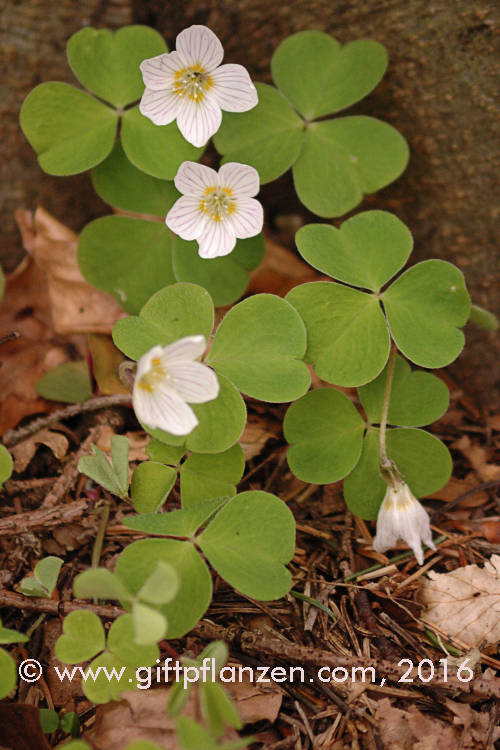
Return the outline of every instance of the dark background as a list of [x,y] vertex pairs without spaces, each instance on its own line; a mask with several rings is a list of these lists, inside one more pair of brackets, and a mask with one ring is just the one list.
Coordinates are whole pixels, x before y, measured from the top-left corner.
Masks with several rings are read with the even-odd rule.
[[[498,119],[500,44],[500,4],[483,0],[369,0],[353,3],[323,0],[293,1],[287,6],[264,0],[194,0],[134,2],[130,0],[21,0],[1,0],[3,69],[8,70],[1,89],[0,197],[1,215],[0,261],[6,270],[12,270],[24,252],[12,215],[14,208],[41,205],[77,231],[90,219],[107,212],[106,206],[93,194],[88,175],[56,179],[41,173],[35,156],[18,127],[18,113],[24,97],[39,82],[51,80],[74,80],[65,59],[65,44],[69,36],[85,24],[114,29],[130,23],[148,23],[162,32],[172,48],[177,32],[194,23],[208,25],[220,38],[226,51],[225,62],[239,62],[248,67],[254,79],[269,81],[269,60],[274,49],[289,33],[310,28],[327,31],[343,43],[371,36],[388,48],[390,62],[387,74],[375,91],[353,110],[385,119],[406,135],[412,154],[409,168],[397,182],[367,200],[358,209],[377,207],[395,212],[411,229],[415,238],[415,261],[434,256],[454,262],[463,270],[474,302],[498,313],[498,219],[500,212]],[[458,383],[475,394],[484,408],[498,406],[497,375],[497,341],[494,335],[467,327],[468,347],[451,370]],[[271,229],[277,216],[301,211],[287,177],[263,189]]]

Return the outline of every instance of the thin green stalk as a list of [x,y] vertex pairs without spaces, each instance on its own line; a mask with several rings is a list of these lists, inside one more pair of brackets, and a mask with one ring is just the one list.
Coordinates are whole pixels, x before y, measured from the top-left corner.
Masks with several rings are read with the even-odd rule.
[[102,503],[101,514],[97,533],[93,547],[92,554],[91,567],[96,568],[99,566],[104,540],[106,530],[109,519],[111,503],[111,498],[105,490],[105,498]]

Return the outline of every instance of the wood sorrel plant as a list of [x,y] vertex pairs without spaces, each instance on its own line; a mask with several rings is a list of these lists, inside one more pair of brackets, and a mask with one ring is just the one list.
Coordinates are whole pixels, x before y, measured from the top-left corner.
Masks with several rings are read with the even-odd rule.
[[[388,124],[367,116],[330,117],[367,96],[383,76],[388,61],[384,47],[369,39],[342,46],[322,31],[304,31],[289,37],[275,51],[270,65],[276,87],[252,83],[241,65],[222,65],[223,49],[212,31],[197,25],[180,33],[173,53],[154,30],[134,25],[115,33],[85,28],[68,41],[68,59],[77,78],[87,91],[62,83],[43,83],[27,96],[20,123],[45,172],[64,176],[91,169],[95,190],[111,207],[142,215],[138,218],[111,215],[89,223],[79,238],[79,265],[88,282],[114,295],[129,315],[116,323],[112,337],[118,349],[138,363],[133,401],[137,417],[151,436],[147,461],[135,468],[129,487],[127,439],[116,435],[112,442],[112,464],[98,449],[80,461],[80,469],[113,495],[129,501],[136,512],[123,520],[128,527],[154,536],[126,546],[112,572],[98,567],[78,575],[73,588],[78,597],[118,600],[129,613],[116,620],[107,637],[94,614],[76,611],[68,617],[56,652],[67,664],[89,660],[129,668],[154,664],[160,639],[184,636],[205,613],[213,594],[209,566],[244,595],[264,600],[282,597],[291,587],[287,565],[294,552],[294,518],[284,502],[265,491],[236,493],[245,463],[239,441],[246,423],[245,395],[268,403],[290,403],[284,422],[289,467],[299,479],[319,485],[344,479],[345,502],[360,517],[375,520],[382,504],[375,544],[382,551],[403,536],[422,563],[421,539],[432,545],[427,515],[416,499],[439,489],[451,475],[451,459],[445,444],[421,428],[439,418],[448,407],[449,393],[443,382],[427,371],[412,370],[409,363],[427,370],[445,366],[458,356],[465,340],[460,330],[470,315],[470,302],[460,270],[438,259],[418,263],[400,274],[412,251],[412,233],[396,216],[381,210],[358,213],[338,227],[313,223],[297,232],[296,244],[304,260],[332,280],[303,284],[283,298],[261,293],[234,304],[245,292],[249,273],[263,259],[262,208],[255,198],[260,183],[271,181],[292,167],[296,192],[305,206],[321,217],[339,217],[402,174],[409,150],[403,137]],[[219,172],[196,163],[211,135],[224,163]],[[335,386],[310,390],[309,363],[327,385],[357,388],[361,410]],[[179,476],[182,508],[159,512]],[[115,695],[102,683],[84,687],[89,698],[102,703]],[[189,749],[199,729],[182,719],[178,732]],[[214,332],[214,306],[233,305]],[[207,718],[209,728],[220,727],[214,716]]]

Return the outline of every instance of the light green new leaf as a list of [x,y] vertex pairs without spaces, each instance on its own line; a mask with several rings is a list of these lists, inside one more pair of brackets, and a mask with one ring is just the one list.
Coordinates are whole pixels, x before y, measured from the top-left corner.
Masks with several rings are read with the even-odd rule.
[[94,189],[102,199],[114,207],[127,211],[164,217],[168,211],[180,195],[171,181],[157,179],[137,169],[127,158],[119,141],[116,141],[114,148],[108,157],[100,164],[92,170],[92,181]]
[[294,308],[284,300],[271,294],[259,294],[244,300],[229,311],[218,327],[207,362],[227,377],[243,392],[255,398],[272,402],[292,401],[305,393],[310,383],[310,374],[302,359],[306,349],[306,331],[302,321]]
[[[420,371],[411,372],[410,365],[399,355],[396,360],[391,392],[388,415],[388,424],[400,426],[423,426],[437,420],[446,412],[449,402],[449,392],[447,387],[441,379],[429,373]],[[367,416],[371,423],[380,423],[387,375],[387,365],[382,372],[375,380],[358,389],[359,395]]]
[[216,306],[225,306],[233,303],[242,296],[248,285],[249,278],[248,271],[258,266],[264,254],[264,239],[260,234],[254,237],[237,241],[235,249],[229,255],[212,259],[200,258],[198,251],[198,245],[196,241],[188,242],[174,235],[172,250],[173,269],[177,281],[184,281],[196,283],[205,288],[211,296]]
[[12,473],[13,469],[13,461],[11,456],[7,449],[2,445],[0,445],[0,488],[10,477]]
[[111,457],[113,470],[116,476],[118,483],[123,495],[127,494],[129,483],[129,449],[130,445],[127,437],[123,435],[113,435],[111,438]]
[[149,666],[155,662],[159,655],[159,650],[155,644],[148,643],[139,645],[134,640],[134,630],[133,617],[128,613],[117,618],[112,624],[109,631],[107,641],[107,649],[125,665],[136,668],[143,666]]
[[[168,638],[179,638],[191,629],[204,615],[212,598],[212,581],[208,568],[191,543],[168,539],[147,539],[131,543],[118,558],[115,570],[116,575],[125,583],[132,594],[137,594],[146,580],[154,571],[159,560],[172,564],[179,577],[179,591],[173,602],[154,607],[168,619]],[[155,514],[156,518],[171,514]]]
[[1,648],[0,649],[0,700],[8,696],[10,692],[14,689],[17,679],[17,671],[15,662],[7,651]]
[[113,331],[113,342],[129,357],[136,360],[156,345],[165,346],[189,335],[204,335],[208,342],[213,327],[214,310],[211,298],[207,291],[197,285],[188,283],[176,283],[157,292],[149,299],[140,312],[139,316],[132,316],[119,320],[115,325]]
[[412,235],[406,226],[394,215],[385,211],[374,210],[357,214],[343,223],[339,229],[326,224],[312,224],[302,227],[296,235],[296,243],[302,257],[312,266],[334,278],[351,285],[369,289],[376,292],[405,264],[411,252],[413,244]]
[[360,457],[365,426],[364,421],[347,396],[333,389],[317,389],[310,392],[291,405],[286,414],[283,426],[285,438],[290,445],[287,454],[287,461],[293,473],[301,480],[317,484],[331,483],[343,478],[353,469]]
[[171,446],[184,447],[184,451],[189,450],[196,453],[217,454],[225,451],[232,447],[242,435],[246,422],[246,405],[237,388],[219,372],[217,376],[220,388],[219,394],[216,399],[200,404],[192,404],[191,407],[197,416],[199,424],[188,436],[176,436],[159,429],[147,430],[153,437]]
[[139,602],[133,604],[132,617],[134,632],[134,643],[140,645],[152,645],[157,643],[165,637],[168,625],[165,616],[156,610]]
[[386,49],[380,44],[372,40],[361,40],[352,42],[342,47],[331,35],[318,31],[302,31],[287,37],[274,52],[271,62],[271,70],[275,83],[308,121],[344,109],[363,98],[375,88],[384,75],[388,61]]
[[103,568],[96,568],[84,571],[75,577],[73,585],[73,590],[74,596],[81,599],[92,598],[118,600],[125,600],[129,598],[129,594],[126,587],[117,576],[107,569]]
[[228,725],[238,730],[242,728],[242,721],[234,704],[222,686],[222,685],[216,682],[205,681],[201,686],[200,693],[200,701],[202,714],[213,735],[220,737]]
[[450,364],[460,353],[464,344],[464,334],[458,329],[466,324],[470,311],[470,299],[466,289],[463,274],[452,264],[439,260],[429,260],[417,264],[409,269],[401,276],[383,293],[382,297],[392,336],[398,347],[406,357],[416,364],[428,368],[439,368]]
[[24,578],[20,584],[20,591],[27,595],[32,595],[50,598],[56,585],[60,570],[63,564],[63,560],[54,556],[48,556],[37,563],[34,569],[34,578],[30,577]]
[[180,471],[182,504],[184,508],[198,504],[213,498],[232,497],[236,494],[236,485],[242,477],[245,463],[243,451],[238,443],[224,453],[214,454],[200,454],[192,453],[183,464]]
[[179,578],[174,567],[168,563],[160,560],[157,564],[153,572],[145,582],[139,591],[137,595],[140,600],[149,604],[165,604],[173,600],[177,594],[179,589]]
[[158,514],[145,514],[126,517],[123,523],[129,528],[145,532],[147,534],[171,536],[190,537],[194,536],[199,529],[227,502],[229,498],[220,497],[205,501],[195,506]]
[[40,723],[43,733],[49,734],[57,730],[59,726],[59,718],[57,713],[55,710],[47,709],[39,709],[39,715]]
[[38,394],[42,397],[49,400],[59,401],[65,403],[77,403],[82,402],[88,399],[92,396],[92,391],[88,367],[86,361],[72,361],[62,363],[42,376],[37,382],[35,387]]
[[144,90],[144,86],[139,66],[143,60],[166,52],[167,48],[163,39],[157,31],[146,26],[132,25],[123,28],[114,33],[108,30],[85,27],[72,35],[67,44],[67,54],[70,65],[75,75],[83,86],[101,98],[117,107],[123,107],[139,99]]
[[198,545],[217,572],[234,587],[245,595],[261,600],[273,600],[284,596],[291,588],[291,575],[285,566],[293,556],[295,545],[295,522],[291,512],[284,502],[270,493],[258,491],[249,491],[236,496],[224,506],[197,539]]
[[163,287],[176,281],[172,270],[170,243],[170,232],[164,224],[120,216],[107,216],[95,220],[86,225],[80,236],[78,247],[78,261],[81,272],[90,283],[103,291],[112,293],[128,313],[137,313],[153,294]]
[[[438,438],[423,430],[408,428],[388,429],[386,441],[388,457],[393,460],[413,493],[417,497],[424,497],[440,489],[451,478],[452,462],[448,449]],[[375,519],[388,487],[380,475],[379,430],[371,427],[367,432],[360,461],[344,482],[344,496],[349,509],[356,515],[365,519]]]
[[49,174],[62,176],[76,174],[91,168],[103,161],[111,151],[115,139],[118,117],[114,111],[91,96],[66,83],[52,82],[41,84],[31,91],[23,103],[20,115],[20,122],[23,132],[38,156],[38,160],[42,169]]
[[[98,704],[104,704],[113,700],[118,701],[122,692],[135,688],[135,669],[131,667],[127,667],[117,656],[107,651],[105,651],[92,661],[88,668],[89,672],[88,679],[82,681],[82,688],[85,695],[91,702]],[[97,675],[95,679],[92,678],[90,671]],[[117,678],[121,675],[120,679]]]
[[123,477],[119,476],[103,452],[97,446],[91,445],[93,455],[87,455],[80,458],[78,465],[78,469],[80,473],[85,474],[111,493],[120,497],[126,498],[128,493],[128,474],[126,484],[122,484]]
[[99,617],[94,613],[88,610],[76,610],[67,615],[63,622],[63,633],[58,639],[55,646],[55,656],[65,664],[75,664],[89,660],[105,648],[105,633]]
[[213,140],[217,149],[223,156],[223,162],[238,162],[251,165],[258,170],[261,184],[275,179],[288,170],[298,157],[302,145],[303,123],[282,94],[275,88],[266,84],[256,83],[259,100],[257,106],[245,113],[234,113],[224,112],[222,124]]
[[121,137],[122,145],[126,155],[132,164],[140,170],[156,178],[167,180],[173,180],[181,164],[185,161],[197,161],[203,153],[203,148],[197,148],[184,139],[177,127],[176,122],[163,126],[158,126],[141,114],[138,106],[124,111],[121,126]]
[[301,285],[291,290],[286,298],[298,311],[305,323],[308,337],[308,345],[305,359],[312,364],[317,375],[324,380],[333,384],[345,386],[358,386],[373,380],[382,370],[388,358],[390,342],[387,326],[378,301],[375,296],[331,282],[314,282]]
[[139,464],[133,472],[131,483],[131,496],[134,509],[139,513],[153,513],[158,511],[164,503],[167,497],[174,485],[177,477],[177,471],[173,468],[160,463],[151,461]]
[[29,640],[28,636],[11,629],[5,628],[2,626],[1,619],[0,622],[0,644],[4,644],[19,643],[25,642]]
[[156,439],[152,438],[146,448],[146,452],[151,461],[159,462],[177,468],[185,452],[184,447],[175,447],[169,446]]
[[314,213],[323,217],[335,217],[343,215],[361,202],[363,195],[373,193],[394,181],[405,169],[409,156],[408,145],[399,132],[388,124],[372,117],[354,116],[312,123],[305,131],[303,149],[293,168],[294,185],[301,202]]

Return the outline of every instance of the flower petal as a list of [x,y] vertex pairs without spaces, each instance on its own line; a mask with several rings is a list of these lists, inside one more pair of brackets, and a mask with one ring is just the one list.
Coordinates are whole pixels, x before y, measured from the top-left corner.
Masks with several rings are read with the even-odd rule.
[[236,200],[236,209],[227,219],[231,224],[237,238],[247,238],[255,236],[262,230],[263,224],[263,209],[261,204],[256,199],[244,197]]
[[242,65],[236,64],[226,64],[221,66],[211,74],[213,82],[213,93],[221,109],[231,112],[243,112],[251,109],[257,105],[258,101],[258,95],[255,87],[251,80],[248,72]]
[[170,390],[163,387],[156,388],[154,392],[150,393],[135,386],[133,394],[133,404],[136,415],[139,421],[151,429],[159,428],[176,435],[187,435],[197,426],[198,421],[193,411],[180,396]]
[[154,90],[147,87],[143,94],[139,105],[139,109],[142,114],[150,119],[155,125],[165,125],[169,124],[178,117],[182,102],[181,98],[177,95],[166,89],[162,90]]
[[181,196],[175,203],[169,211],[166,217],[165,222],[170,229],[181,237],[186,240],[191,240],[198,239],[202,233],[206,222],[205,216],[200,209],[200,199],[193,196]]
[[174,82],[176,73],[185,67],[183,61],[176,51],[169,53],[164,53],[155,57],[144,60],[140,65],[140,68],[145,86],[149,89],[158,91],[170,88]]
[[202,355],[206,347],[206,338],[202,335],[185,336],[177,341],[165,347],[160,355],[164,364],[168,369],[173,364],[181,362],[188,363],[193,361]]
[[217,222],[209,219],[206,223],[202,233],[198,238],[199,248],[199,255],[203,258],[213,258],[229,254],[234,248],[236,241],[236,237],[233,229],[230,223],[226,220]]
[[231,188],[236,198],[245,197],[253,197],[259,192],[260,184],[259,175],[256,169],[248,165],[242,164],[235,162],[228,162],[221,167],[218,174],[220,186]]
[[220,126],[222,119],[222,113],[220,108],[214,98],[205,94],[203,98],[199,100],[192,99],[188,96],[181,97],[182,104],[177,117],[177,123],[178,127],[185,139],[197,147],[201,147],[205,145],[212,135],[216,133]]
[[201,197],[207,187],[214,187],[219,185],[219,178],[216,171],[208,167],[192,161],[185,161],[180,166],[174,179],[175,187],[182,193],[186,195]]
[[153,359],[157,358],[161,358],[163,356],[164,350],[161,345],[157,345],[151,349],[139,358],[137,365],[135,379],[138,382],[142,377],[146,373],[150,370]]
[[176,49],[181,55],[187,65],[199,65],[209,72],[213,71],[222,61],[224,52],[222,45],[217,36],[208,28],[202,25],[194,25],[179,33],[176,39]]
[[169,365],[169,373],[173,379],[173,386],[180,397],[190,403],[203,403],[217,398],[219,391],[219,386],[217,378],[214,372],[207,366],[199,362],[181,362]]

